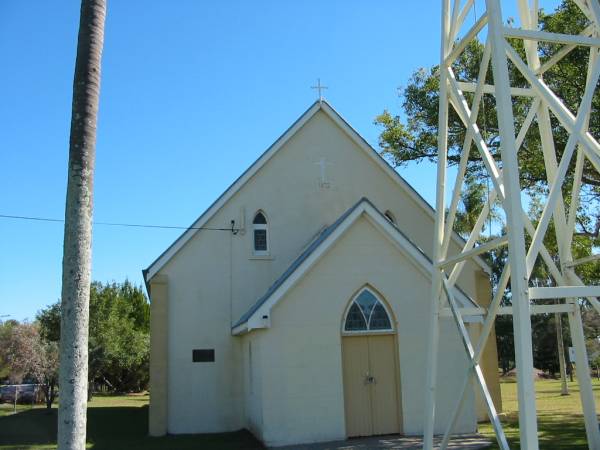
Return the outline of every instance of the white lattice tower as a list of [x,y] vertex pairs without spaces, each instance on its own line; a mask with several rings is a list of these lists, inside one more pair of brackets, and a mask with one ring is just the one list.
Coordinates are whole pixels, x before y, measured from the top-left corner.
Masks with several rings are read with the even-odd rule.
[[[519,19],[509,27],[507,17],[503,17],[500,0],[485,0],[485,6],[473,23],[470,19],[474,0],[442,0],[442,43],[441,47],[437,190],[434,253],[435,268],[433,279],[424,430],[424,449],[433,449],[439,326],[440,316],[449,310],[457,325],[469,359],[469,367],[454,407],[452,417],[448,418],[440,448],[446,448],[468,388],[473,381],[481,391],[501,449],[509,448],[479,365],[481,355],[497,314],[513,314],[515,354],[517,369],[520,441],[522,449],[537,450],[538,446],[530,314],[539,313],[567,313],[574,347],[589,449],[600,449],[600,437],[584,339],[579,299],[587,299],[600,314],[600,286],[585,286],[573,269],[579,263],[597,260],[597,256],[573,261],[572,245],[584,164],[590,164],[600,173],[600,144],[587,130],[593,97],[600,73],[599,55],[600,6],[597,0],[574,0],[590,23],[580,34],[572,35],[544,32],[538,28],[538,1],[516,0]],[[484,313],[482,329],[477,342],[471,343],[463,317],[472,313],[458,307],[451,292],[467,260],[501,246],[508,246],[508,260],[490,305]],[[448,250],[472,145],[476,147],[492,183],[488,199],[461,252],[449,256]],[[534,225],[523,208],[518,160],[518,153],[529,128],[539,134],[549,191],[538,224]],[[577,47],[589,47],[589,60],[585,90],[577,111],[572,112],[544,81],[544,73]],[[449,181],[450,203],[445,203],[448,159],[448,117],[452,108],[464,126],[465,137],[456,178]],[[459,82],[451,67],[473,39],[486,40],[477,82]],[[500,147],[500,160],[494,158],[477,125],[484,95],[495,96]],[[476,246],[494,201],[499,203],[505,223],[506,235]],[[539,256],[552,276],[553,287],[531,287],[529,279]],[[523,96],[531,99],[529,110],[516,133],[512,97]],[[569,136],[561,158],[557,155],[551,124],[551,114]],[[552,219],[558,247],[558,255],[551,255],[543,243]],[[573,183],[568,188],[572,201],[565,203],[563,192],[565,177],[572,159],[576,160]],[[510,85],[509,60],[527,82],[527,87]],[[539,42],[557,43],[557,51],[542,61],[539,52]],[[512,308],[500,308],[500,301],[510,280]],[[557,305],[534,305],[537,300],[560,299]],[[522,41],[525,57],[521,57],[513,44]],[[485,84],[487,71],[492,70],[494,85]],[[526,245],[525,235],[530,237],[530,244]]]

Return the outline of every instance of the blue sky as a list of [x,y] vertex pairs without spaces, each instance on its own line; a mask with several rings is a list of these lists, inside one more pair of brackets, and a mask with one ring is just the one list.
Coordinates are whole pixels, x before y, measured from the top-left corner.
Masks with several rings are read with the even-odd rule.
[[[393,0],[377,1],[206,1],[110,0],[105,35],[96,166],[94,219],[98,221],[187,226],[315,100],[316,94],[310,88],[318,77],[329,87],[324,96],[373,146],[377,144],[378,131],[372,119],[385,108],[399,114],[401,102],[396,93],[415,69],[436,64],[439,52],[439,0],[412,2]],[[64,218],[64,211],[72,84],[80,4],[77,0],[0,3],[0,177],[0,214]],[[0,315],[9,314],[16,319],[33,318],[38,309],[57,300],[60,294],[63,224],[0,219]],[[179,235],[180,231],[95,226],[93,250],[93,279],[103,281],[126,279],[142,284],[141,271]],[[435,194],[435,169],[424,163],[400,170],[403,176],[431,203]]]

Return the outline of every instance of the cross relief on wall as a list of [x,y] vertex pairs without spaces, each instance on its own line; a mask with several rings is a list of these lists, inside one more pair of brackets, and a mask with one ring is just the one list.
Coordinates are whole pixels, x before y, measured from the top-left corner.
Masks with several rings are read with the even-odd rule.
[[319,184],[320,188],[327,189],[331,187],[331,183],[327,176],[327,166],[333,165],[332,163],[327,161],[326,158],[321,158],[319,161],[314,163],[314,164],[319,166],[320,171]]

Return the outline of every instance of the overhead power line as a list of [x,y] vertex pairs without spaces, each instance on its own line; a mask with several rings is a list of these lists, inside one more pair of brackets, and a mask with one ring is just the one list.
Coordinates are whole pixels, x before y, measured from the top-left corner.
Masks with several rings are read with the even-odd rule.
[[[109,222],[98,222],[94,221],[93,225],[107,226],[124,227],[146,228],[165,229],[194,230],[226,231],[235,233],[240,230],[235,228],[234,227],[232,222],[232,227],[226,228],[213,227],[175,226],[164,225],[144,224],[123,223]],[[53,222],[64,223],[64,219],[48,218],[44,217],[28,216],[12,215],[0,214],[0,218],[18,220],[22,220],[46,222]]]

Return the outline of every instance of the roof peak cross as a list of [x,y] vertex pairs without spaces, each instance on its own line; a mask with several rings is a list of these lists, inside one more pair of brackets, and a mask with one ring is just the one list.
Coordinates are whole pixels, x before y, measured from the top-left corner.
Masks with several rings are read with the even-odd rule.
[[317,90],[318,94],[318,97],[320,104],[323,100],[323,95],[322,91],[329,88],[328,87],[321,84],[320,78],[317,79],[317,83],[315,86],[311,86],[311,89],[313,89]]

